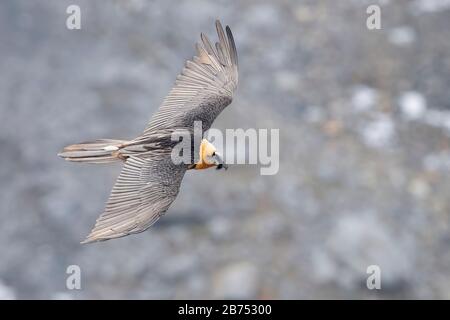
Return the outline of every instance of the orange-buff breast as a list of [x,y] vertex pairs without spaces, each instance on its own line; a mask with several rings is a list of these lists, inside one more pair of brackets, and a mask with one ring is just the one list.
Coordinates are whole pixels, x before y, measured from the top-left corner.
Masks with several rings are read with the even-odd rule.
[[199,158],[200,158],[199,162],[197,162],[194,168],[194,169],[199,170],[206,169],[215,166],[215,164],[210,164],[206,162],[207,151],[212,151],[208,149],[215,148],[205,139],[203,139],[200,146]]

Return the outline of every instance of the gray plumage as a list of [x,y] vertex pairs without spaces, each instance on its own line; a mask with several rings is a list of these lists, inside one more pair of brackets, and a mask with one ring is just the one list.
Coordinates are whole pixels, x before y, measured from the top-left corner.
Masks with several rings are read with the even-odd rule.
[[105,139],[68,146],[59,155],[69,161],[99,163],[121,160],[125,163],[112,191],[104,211],[97,220],[94,228],[83,243],[112,239],[144,231],[163,215],[177,196],[181,182],[189,165],[183,164],[176,165],[172,162],[171,153],[174,143],[171,138],[173,131],[192,132],[194,121],[202,121],[203,132],[209,129],[215,119],[225,107],[231,103],[238,80],[238,67],[237,52],[231,30],[227,25],[225,33],[219,21],[215,21],[219,40],[214,47],[205,35],[201,34],[201,43],[196,44],[197,56],[187,62],[181,73],[177,78],[174,86],[158,110],[153,116],[142,135],[130,141]]
[[216,27],[220,42],[216,43],[216,50],[213,49],[209,39],[201,33],[202,44],[196,43],[197,54],[192,61],[187,61],[173,88],[165,99],[162,105],[152,118],[144,132],[145,135],[159,129],[182,127],[192,127],[195,120],[203,121],[203,131],[208,130],[215,119],[225,107],[231,103],[238,80],[238,65],[236,48],[230,28],[226,27],[228,37],[226,37],[220,22],[216,20]]
[[144,231],[154,223],[158,218],[164,214],[178,194],[180,184],[187,168],[182,165],[174,165],[170,157],[170,153],[163,155],[154,155],[150,153],[143,157],[137,156],[128,157],[112,191],[103,214],[98,218],[95,226],[87,238],[83,243],[122,237],[127,235]]

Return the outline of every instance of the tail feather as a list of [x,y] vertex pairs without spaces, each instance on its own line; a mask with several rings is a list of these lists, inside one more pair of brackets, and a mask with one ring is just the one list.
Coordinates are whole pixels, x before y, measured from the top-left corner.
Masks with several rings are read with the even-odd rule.
[[127,141],[122,140],[104,139],[100,139],[90,142],[85,142],[77,144],[70,145],[65,147],[62,152],[57,155],[66,160],[76,162],[101,163],[106,163],[115,161],[122,160],[118,151]]

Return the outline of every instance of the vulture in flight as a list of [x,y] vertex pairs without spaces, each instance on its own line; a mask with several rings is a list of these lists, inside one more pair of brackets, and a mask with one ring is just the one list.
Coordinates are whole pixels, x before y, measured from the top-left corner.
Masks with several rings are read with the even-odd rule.
[[231,102],[238,83],[238,61],[236,47],[230,28],[223,29],[220,21],[215,21],[219,41],[213,45],[205,35],[201,33],[201,42],[196,44],[197,55],[187,61],[181,73],[177,76],[175,84],[147,125],[142,134],[132,140],[103,139],[66,146],[59,155],[66,160],[75,162],[98,163],[123,162],[123,168],[112,190],[103,213],[99,216],[94,227],[83,243],[108,240],[142,232],[148,228],[164,214],[177,196],[181,182],[186,171],[190,169],[198,170],[214,167],[226,169],[226,165],[214,146],[207,139],[202,139],[199,146],[192,145],[192,150],[196,150],[195,159],[191,156],[191,162],[174,163],[171,154],[178,141],[174,141],[173,135],[183,131],[193,136],[194,122],[200,121],[202,125],[202,134],[209,129],[216,118]]

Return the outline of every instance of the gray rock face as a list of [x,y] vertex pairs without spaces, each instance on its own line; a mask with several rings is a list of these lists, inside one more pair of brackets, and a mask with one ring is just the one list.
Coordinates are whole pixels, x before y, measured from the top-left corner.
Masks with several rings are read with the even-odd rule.
[[[450,6],[448,1],[380,1],[382,30],[366,29],[367,1],[231,1],[131,1],[77,1],[82,13],[81,30],[68,30],[65,25],[69,1],[46,0],[32,1],[8,0],[0,2],[0,279],[0,298],[92,299],[153,298],[450,298],[450,248],[449,244],[450,184],[450,64]],[[214,128],[280,128],[280,162],[278,175],[261,177],[258,165],[234,165],[227,171],[187,172],[178,198],[162,219],[145,233],[99,244],[79,245],[101,212],[121,166],[76,165],[57,158],[56,153],[67,144],[98,138],[132,138],[140,133],[169,90],[187,58],[192,56],[201,31],[213,38],[216,17],[232,27],[239,53],[240,81],[235,99],[214,124]],[[380,266],[382,290],[370,290],[366,288],[367,266]],[[66,289],[67,269],[71,264],[80,266],[81,290]]]

